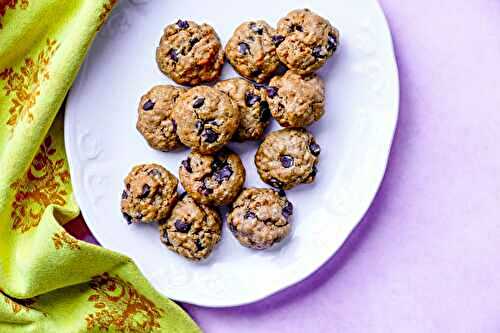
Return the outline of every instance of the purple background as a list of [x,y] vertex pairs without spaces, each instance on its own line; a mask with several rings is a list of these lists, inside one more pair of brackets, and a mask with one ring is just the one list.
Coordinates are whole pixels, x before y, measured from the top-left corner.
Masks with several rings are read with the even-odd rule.
[[[302,283],[255,304],[230,309],[214,309],[183,305],[206,332],[288,332],[500,332],[500,149],[500,0],[425,0],[417,1],[381,0],[393,33],[401,84],[400,119],[385,179],[375,201],[366,216],[342,248],[326,265]],[[90,240],[89,231],[80,223],[71,223],[70,230],[80,238]]]

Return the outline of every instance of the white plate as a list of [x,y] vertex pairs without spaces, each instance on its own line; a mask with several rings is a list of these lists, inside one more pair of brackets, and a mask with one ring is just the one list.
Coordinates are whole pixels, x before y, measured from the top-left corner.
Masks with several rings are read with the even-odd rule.
[[[397,120],[399,95],[398,78],[390,32],[382,11],[375,0],[326,0],[322,1],[276,0],[254,0],[250,2],[214,0],[155,1],[130,0],[121,2],[95,41],[75,83],[67,103],[65,123],[65,139],[75,193],[86,221],[99,242],[105,247],[132,257],[145,275],[160,292],[173,299],[206,306],[218,307],[239,305],[259,300],[306,278],[330,258],[345,240],[367,210],[383,177]],[[150,149],[135,128],[137,104],[140,96],[153,85],[171,82],[157,68],[154,55],[164,25],[182,18],[212,24],[225,44],[238,23],[253,19],[264,19],[273,25],[291,9],[308,7],[329,19],[341,31],[341,45],[338,52],[320,72],[326,83],[327,111],[324,117],[310,128],[323,148],[316,184],[299,186],[287,194],[295,206],[293,219],[294,229],[287,241],[268,251],[253,251],[239,246],[225,225],[222,241],[208,261],[192,264],[168,250],[160,242],[156,226],[128,226],[122,219],[119,207],[123,179],[133,165],[146,162],[158,162],[176,174],[181,161],[189,151],[162,153]],[[241,155],[247,170],[246,186],[263,186],[252,163],[257,144],[230,144]],[[225,64],[223,78],[236,76],[230,65]],[[279,128],[274,122],[272,130]]]

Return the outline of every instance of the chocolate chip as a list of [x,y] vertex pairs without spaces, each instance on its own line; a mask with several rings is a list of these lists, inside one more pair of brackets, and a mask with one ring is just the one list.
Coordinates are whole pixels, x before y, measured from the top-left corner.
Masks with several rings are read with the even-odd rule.
[[209,188],[204,184],[203,185],[199,187],[198,192],[199,192],[204,195],[209,195],[213,193],[213,189]]
[[204,247],[200,239],[197,239],[195,243],[197,250],[197,251],[201,251],[205,248]]
[[266,101],[262,101],[260,104],[260,121],[262,122],[266,122],[270,119],[271,115],[271,114],[268,102]]
[[197,130],[197,135],[200,135],[203,129],[204,125],[203,121],[199,120],[198,119],[195,123],[195,127]]
[[185,191],[181,193],[178,198],[180,200],[178,201],[182,201],[187,195],[187,192]]
[[316,166],[313,166],[312,171],[310,174],[310,176],[314,178],[314,176],[315,178],[318,172],[318,170]]
[[269,180],[270,185],[276,188],[281,188],[283,187],[283,183],[275,178],[271,178],[270,182]]
[[218,134],[211,129],[209,128],[207,129],[205,129],[202,135],[203,135],[204,139],[205,142],[210,143],[216,142],[219,136],[219,134]]
[[189,157],[187,159],[182,161],[181,163],[184,168],[190,173],[192,173],[191,160]]
[[126,185],[126,188],[129,192],[131,187],[131,186],[128,182]]
[[161,240],[164,244],[169,245],[171,245],[168,235],[167,229],[164,229],[161,235]]
[[191,224],[184,223],[182,220],[176,220],[174,224],[177,231],[182,232],[180,233],[185,233],[189,232],[190,228],[191,228]]
[[251,211],[247,211],[244,216],[244,219],[255,219],[257,217],[255,213]]
[[238,49],[240,54],[246,55],[250,53],[250,48],[248,44],[244,42],[242,42],[238,44]]
[[128,194],[126,190],[125,189],[122,193],[121,198],[123,199],[127,199],[128,198]]
[[246,93],[245,98],[245,102],[246,106],[250,107],[261,100],[260,96],[255,95],[251,93]]
[[175,49],[171,49],[168,53],[169,56],[171,60],[174,60],[172,61],[176,62],[178,61],[178,57],[177,52]]
[[327,48],[330,52],[331,51],[335,52],[338,46],[338,41],[336,36],[330,33],[329,35],[328,33],[328,37]]
[[153,109],[155,105],[155,103],[149,99],[149,100],[146,101],[143,106],[143,110],[148,111]]
[[253,71],[252,71],[250,75],[253,77],[257,77],[262,74],[262,71],[258,69]]
[[324,50],[322,46],[317,46],[313,48],[312,53],[314,57],[319,58],[325,58],[326,56],[326,52],[325,54]]
[[298,32],[303,32],[303,27],[300,25],[295,23],[290,26],[289,32],[300,31]]
[[313,142],[311,144],[310,142],[309,148],[310,152],[315,156],[317,156],[321,153],[321,149],[319,145],[317,143]]
[[177,26],[181,29],[185,29],[189,28],[189,23],[187,21],[183,20],[178,20],[176,23]]
[[276,35],[272,36],[272,42],[277,46],[282,43],[285,39],[285,37],[281,35]]
[[272,98],[276,97],[278,92],[278,88],[273,86],[268,86],[270,87],[266,88],[267,95],[271,98]]
[[293,166],[294,162],[294,158],[288,155],[285,155],[280,158],[281,163],[284,168],[289,168]]
[[227,180],[232,176],[233,172],[232,168],[227,164],[223,166],[223,168],[215,172],[214,175],[215,180],[219,183],[221,183],[225,180]]
[[265,84],[264,84],[254,83],[254,87],[259,90],[267,87],[266,86]]
[[149,175],[153,177],[158,176],[158,177],[161,176],[161,172],[157,169],[153,169],[149,171],[148,174]]
[[150,186],[148,184],[144,184],[142,188],[142,192],[141,193],[138,197],[138,198],[143,199],[147,197],[150,193]]
[[176,120],[171,120],[173,129],[173,132],[176,133],[177,129],[177,125],[175,121]]
[[196,37],[193,37],[193,38],[189,40],[189,43],[191,48],[197,43],[201,40],[200,39]]
[[293,204],[290,202],[288,200],[286,205],[282,210],[282,214],[287,220],[292,214],[293,216]]
[[199,108],[204,105],[205,99],[204,97],[197,97],[193,103],[193,105],[192,103],[193,108]]
[[211,164],[211,170],[214,172],[221,169],[224,165],[225,163],[218,158],[216,157],[215,156]]
[[252,31],[260,35],[262,35],[263,31],[263,28],[258,26],[256,23],[252,22],[251,22],[249,26]]
[[217,119],[213,119],[206,122],[206,124],[209,124],[215,126],[219,126],[221,125],[219,121]]
[[278,192],[278,195],[281,197],[286,197],[286,192],[282,189],[281,188]]
[[122,214],[125,219],[129,225],[132,224],[132,217],[128,214],[124,212]]

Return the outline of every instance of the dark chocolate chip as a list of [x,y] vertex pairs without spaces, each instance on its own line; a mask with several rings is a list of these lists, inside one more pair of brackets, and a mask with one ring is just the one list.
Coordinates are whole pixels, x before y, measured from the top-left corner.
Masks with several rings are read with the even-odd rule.
[[272,98],[276,97],[278,92],[278,88],[273,86],[268,86],[270,87],[266,88],[267,95],[271,98]]
[[195,123],[195,127],[197,130],[197,134],[200,135],[203,129],[204,125],[203,121],[199,120],[198,119]]
[[153,169],[149,171],[148,174],[149,175],[153,177],[157,176],[161,176],[161,172],[157,169]]
[[169,245],[171,245],[168,235],[167,229],[164,229],[161,235],[161,240],[164,244]]
[[240,54],[246,55],[250,53],[250,48],[248,44],[244,42],[242,42],[238,44],[238,49]]
[[203,135],[204,139],[205,142],[210,143],[216,142],[219,136],[219,134],[218,134],[211,129],[210,128],[206,128],[208,129],[205,129],[202,135]]
[[244,219],[255,219],[257,217],[255,213],[251,211],[247,211],[244,216]]
[[303,32],[303,27],[301,25],[297,24],[296,25],[295,23],[291,25],[289,31],[292,32],[296,31]]
[[174,133],[176,133],[177,129],[177,125],[175,121],[176,120],[171,120]]
[[255,22],[251,22],[249,26],[252,31],[260,35],[262,35],[263,31],[263,28],[258,26]]
[[182,201],[187,195],[187,192],[185,191],[181,193],[178,198],[180,200],[178,201]]
[[313,166],[312,171],[310,174],[310,176],[314,178],[314,176],[315,178],[318,172],[318,170],[316,166]]
[[232,176],[233,172],[232,168],[227,164],[223,166],[223,168],[215,172],[214,175],[215,180],[219,183],[221,183],[225,180],[227,180]]
[[147,197],[150,193],[150,186],[148,184],[144,184],[142,188],[142,192],[141,193],[138,197],[138,198],[143,199]]
[[266,122],[270,119],[271,115],[271,114],[268,102],[266,101],[262,101],[260,104],[260,121],[262,122]]
[[189,28],[189,23],[187,21],[183,20],[181,20],[179,19],[176,23],[177,26],[181,29],[185,29]]
[[198,192],[199,192],[204,195],[209,195],[213,193],[213,189],[206,187],[206,186],[204,183],[203,185],[199,187]]
[[218,126],[222,125],[220,123],[217,119],[213,119],[205,122],[207,123],[205,124],[209,124],[214,126]]
[[282,214],[287,220],[289,217],[289,216],[293,215],[293,204],[290,202],[288,200],[286,205],[282,210]]
[[218,158],[216,157],[215,156],[211,164],[211,168],[212,172],[216,172],[216,171],[221,169],[224,165],[225,163]]
[[168,54],[171,60],[174,60],[172,61],[176,62],[178,61],[178,57],[177,52],[175,49],[171,49]]
[[338,46],[338,41],[336,36],[330,33],[329,35],[328,33],[328,37],[327,48],[330,52],[331,51],[335,52]]
[[272,36],[272,42],[277,46],[282,43],[285,39],[285,37],[281,35],[276,35]]
[[325,54],[324,50],[322,46],[317,46],[313,48],[312,53],[314,57],[318,58],[322,58],[326,57],[326,52]]
[[193,103],[193,105],[192,103],[193,108],[199,108],[204,105],[205,99],[204,97],[197,97]]
[[182,161],[181,163],[184,168],[190,173],[192,173],[191,161],[189,157],[187,159]]
[[189,232],[190,228],[191,228],[191,224],[184,223],[182,220],[176,220],[174,224],[177,231],[182,232],[180,233],[185,233]]
[[281,197],[286,197],[286,192],[282,189],[281,188],[278,192],[278,195]]
[[252,70],[251,75],[253,77],[257,77],[262,74],[262,71],[258,69],[253,71]]
[[127,199],[128,198],[128,194],[126,190],[125,189],[122,193],[121,198],[123,199]]
[[315,156],[317,156],[321,153],[321,149],[319,145],[317,143],[313,142],[311,144],[310,142],[309,148],[310,152]]
[[193,38],[189,40],[189,43],[191,48],[197,43],[201,40],[200,39],[196,37],[193,37]]
[[270,182],[269,180],[270,185],[276,188],[281,188],[283,187],[283,183],[275,178],[271,178]]
[[143,110],[148,111],[153,109],[155,105],[155,103],[149,99],[149,100],[146,101],[143,106]]
[[293,166],[294,162],[293,156],[285,155],[280,158],[281,163],[284,168],[289,168]]
[[255,88],[260,90],[261,89],[266,88],[266,85],[264,84],[254,83],[254,86]]
[[123,213],[122,212],[123,216],[129,225],[132,224],[132,217],[128,214],[124,212]]
[[204,247],[200,239],[197,239],[195,243],[197,250],[197,251],[201,251],[205,248]]
[[260,96],[255,95],[251,93],[246,93],[245,98],[245,102],[246,106],[250,107],[261,100]]

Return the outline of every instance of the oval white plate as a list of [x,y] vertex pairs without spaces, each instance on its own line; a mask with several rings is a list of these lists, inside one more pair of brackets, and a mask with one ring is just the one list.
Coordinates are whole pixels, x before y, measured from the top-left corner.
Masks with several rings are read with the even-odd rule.
[[[103,246],[130,256],[157,289],[170,298],[200,305],[216,307],[239,305],[259,300],[306,278],[330,258],[345,240],[367,210],[383,177],[397,120],[399,93],[398,78],[390,32],[382,11],[375,0],[334,0],[316,1],[282,0],[278,1],[254,0],[243,5],[240,1],[214,0],[207,2],[193,0],[173,1],[128,0],[121,2],[95,41],[75,83],[67,103],[65,123],[65,140],[76,197],[89,227]],[[140,96],[153,85],[171,83],[157,68],[154,55],[164,25],[182,18],[212,24],[225,44],[238,23],[257,18],[264,19],[273,25],[291,9],[308,7],[329,19],[341,32],[341,45],[338,52],[320,72],[326,83],[327,109],[325,116],[310,128],[323,148],[316,184],[299,186],[287,194],[295,206],[293,219],[294,227],[292,235],[276,248],[266,251],[253,251],[240,246],[224,225],[223,240],[207,262],[191,263],[166,249],[160,242],[156,226],[128,226],[122,219],[119,207],[123,179],[134,164],[157,161],[176,174],[181,161],[189,151],[162,153],[150,149],[135,128],[137,104]],[[247,170],[246,186],[263,186],[252,163],[257,144],[230,144],[241,155]],[[228,78],[236,75],[227,63],[222,77]],[[277,123],[272,123],[272,130],[278,129]]]

